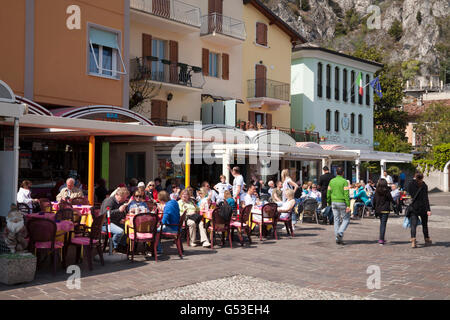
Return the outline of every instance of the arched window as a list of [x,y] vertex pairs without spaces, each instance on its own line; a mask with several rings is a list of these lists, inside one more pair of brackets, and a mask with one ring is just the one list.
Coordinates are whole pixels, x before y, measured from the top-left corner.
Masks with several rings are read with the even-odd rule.
[[361,136],[363,133],[363,118],[362,114],[359,114],[358,119],[358,132]]
[[326,67],[326,97],[327,99],[331,99],[331,66],[328,64]]
[[348,101],[348,97],[347,92],[348,89],[347,84],[347,69],[343,69],[343,89],[342,94],[343,92],[343,101],[346,102]]
[[317,77],[317,96],[321,98],[323,96],[322,92],[323,72],[323,68],[322,63],[319,62],[318,64]]
[[366,75],[366,105],[369,106],[370,106],[370,92],[368,84],[370,83],[370,76],[368,75]]
[[350,130],[353,135],[355,132],[355,114],[353,113],[351,113],[350,129]]
[[337,67],[335,67],[335,96],[335,100],[339,100],[339,93],[340,89],[339,88],[340,84],[339,81],[340,73],[340,69]]
[[335,113],[335,131],[338,132],[339,132],[339,111],[336,110]]
[[331,131],[331,111],[328,109],[326,112],[326,131]]
[[355,73],[352,69],[351,74],[351,86],[350,97],[351,103],[355,103],[355,83],[356,79],[355,78]]

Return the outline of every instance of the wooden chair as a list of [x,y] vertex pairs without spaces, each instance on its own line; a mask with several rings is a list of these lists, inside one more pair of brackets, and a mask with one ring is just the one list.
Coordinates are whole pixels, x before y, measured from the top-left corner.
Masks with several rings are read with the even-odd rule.
[[231,237],[233,237],[234,231],[235,230],[239,231],[238,232],[238,236],[242,247],[244,245],[243,238],[243,231],[245,231],[250,245],[251,243],[251,229],[250,225],[251,211],[253,206],[251,205],[247,205],[242,211],[242,212],[239,217],[239,220],[233,220],[230,222],[231,232]]
[[56,240],[56,235],[57,227],[55,222],[49,219],[37,218],[27,219],[26,225],[29,237],[29,247],[32,252],[36,249],[38,260],[39,261],[40,254],[39,254],[41,250],[50,250],[52,255],[53,265],[53,276],[56,272],[57,256],[58,250],[61,250],[62,264],[63,268],[65,268],[65,255],[63,252],[64,243]]
[[175,244],[176,244],[177,248],[180,258],[183,258],[183,251],[181,235],[183,222],[185,221],[186,217],[186,210],[181,216],[178,224],[166,224],[166,226],[172,226],[172,227],[176,226],[178,229],[177,228],[177,233],[165,232],[163,230],[163,226],[165,226],[161,224],[161,226],[160,230],[157,234],[156,245],[159,243],[160,239],[173,239]]
[[[90,230],[85,232],[84,232],[83,236],[73,238],[69,240],[68,246],[73,245],[77,246],[76,263],[79,263],[81,251],[81,247],[83,247],[83,252],[85,252],[87,256],[88,262],[89,270],[93,270],[92,263],[93,258],[92,251],[94,249],[96,249],[99,255],[102,266],[104,266],[103,252],[101,246],[101,234],[102,226],[106,215],[101,215],[93,219],[94,220],[91,227],[86,227],[86,230]],[[65,253],[67,254],[68,249]]]
[[272,225],[273,229],[273,233],[276,240],[278,240],[276,228],[279,214],[278,215],[277,207],[278,207],[276,203],[267,203],[262,207],[261,211],[261,215],[256,215],[252,213],[252,222],[259,226],[260,239],[262,242],[263,231],[264,230],[266,225]]
[[79,197],[72,199],[71,202],[72,205],[90,205],[90,204],[87,198],[82,197]]
[[232,248],[232,244],[231,227],[230,228],[231,221],[225,221],[219,213],[220,213],[220,208],[216,208],[212,213],[212,222],[208,229],[210,232],[210,236],[211,250],[214,247],[215,235],[216,232],[221,232],[222,234],[222,246],[223,246],[225,242],[224,237],[225,237],[225,233],[227,233],[229,238],[230,248]]
[[157,263],[157,244],[155,245],[157,230],[158,217],[155,215],[151,215],[147,213],[141,213],[133,217],[133,227],[127,225],[126,233],[129,240],[127,247],[127,259],[129,258],[130,248],[132,255],[131,261],[134,261],[135,244],[144,243],[144,248],[146,248],[146,243],[152,242],[153,254]]
[[278,220],[279,221],[284,223],[286,228],[287,234],[292,237],[296,236],[294,234],[292,220],[292,214],[296,214],[292,211],[294,210],[295,206],[294,207],[289,214],[287,218],[281,218],[281,214],[279,215]]
[[59,201],[58,208],[59,209],[64,209],[68,208],[73,209],[72,204],[64,200],[63,199],[60,203]]

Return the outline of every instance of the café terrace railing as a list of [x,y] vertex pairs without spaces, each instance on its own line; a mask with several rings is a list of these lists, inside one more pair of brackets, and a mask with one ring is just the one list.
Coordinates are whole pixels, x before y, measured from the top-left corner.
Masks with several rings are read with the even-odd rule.
[[138,57],[130,60],[130,81],[139,81],[148,80],[160,82],[180,85],[188,87],[197,88],[201,89],[205,82],[201,68],[178,62],[174,62],[167,60],[151,56],[146,57]]
[[157,16],[171,20],[183,23],[190,26],[201,27],[201,15],[200,8],[191,5],[177,0],[130,0],[130,7],[134,9],[138,10]]
[[246,40],[246,35],[245,24],[243,21],[239,20],[216,13],[212,13],[201,17],[201,26],[200,35],[202,36],[216,33],[225,35],[242,40]]

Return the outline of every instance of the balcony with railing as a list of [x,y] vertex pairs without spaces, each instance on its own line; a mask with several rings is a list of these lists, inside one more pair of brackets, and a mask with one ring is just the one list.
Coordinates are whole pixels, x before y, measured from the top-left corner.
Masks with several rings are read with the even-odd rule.
[[165,87],[177,88],[183,91],[198,91],[203,88],[205,81],[200,67],[193,66],[183,63],[166,60],[151,56],[146,57],[138,57],[130,60],[130,81],[149,81],[157,83],[162,83]]
[[228,17],[218,13],[213,13],[201,17],[201,27],[200,34],[203,39],[217,44],[228,45],[232,46],[240,44],[246,39],[246,35],[245,24],[243,21]]
[[130,0],[131,11],[131,19],[140,22],[171,31],[180,33],[191,32],[198,32],[201,25],[201,15],[200,8],[191,5],[178,0]]
[[247,100],[251,107],[259,108],[263,105],[268,105],[277,108],[283,105],[289,104],[290,98],[290,84],[272,80],[268,79],[260,78],[262,79],[256,79],[248,80],[247,83],[248,92],[247,93]]
[[289,135],[297,142],[312,142],[319,143],[320,141],[319,133],[318,132],[310,131],[305,131],[293,129],[279,127],[275,127],[273,128],[281,131]]

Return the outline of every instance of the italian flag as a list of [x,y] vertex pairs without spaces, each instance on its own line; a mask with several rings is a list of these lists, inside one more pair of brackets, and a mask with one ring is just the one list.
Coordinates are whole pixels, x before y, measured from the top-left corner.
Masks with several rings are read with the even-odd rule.
[[358,75],[356,82],[356,83],[359,87],[359,95],[363,96],[363,83],[362,74],[361,71]]

